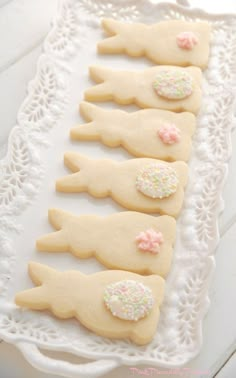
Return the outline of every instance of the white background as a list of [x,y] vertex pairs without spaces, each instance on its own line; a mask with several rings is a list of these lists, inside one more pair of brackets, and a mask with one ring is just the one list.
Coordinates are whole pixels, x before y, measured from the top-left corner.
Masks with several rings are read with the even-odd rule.
[[[199,356],[187,366],[190,370],[183,376],[196,377],[198,369],[208,371],[206,377],[229,378],[236,378],[236,347],[235,343],[236,329],[236,309],[234,304],[236,281],[236,202],[235,198],[236,186],[236,131],[232,133],[233,149],[233,154],[229,167],[229,176],[224,192],[225,210],[221,217],[220,224],[221,242],[216,253],[216,269],[211,286],[210,292],[211,306],[203,324],[203,333],[204,337],[202,350]],[[0,117],[1,124],[0,129],[0,158],[4,155],[9,131],[15,124],[17,111],[25,96],[28,82],[34,77],[37,59],[41,52],[42,42],[50,28],[50,21],[56,10],[58,0],[0,0],[0,102],[1,106]],[[0,347],[0,378],[45,378],[49,375],[36,370],[28,364],[14,346],[1,342]],[[219,2],[211,0],[192,0],[190,4],[214,13],[236,12],[236,0],[226,0]],[[119,368],[115,372],[107,374],[105,378],[126,378],[140,375],[134,374],[127,368]],[[169,376],[156,372],[153,376],[164,377]]]

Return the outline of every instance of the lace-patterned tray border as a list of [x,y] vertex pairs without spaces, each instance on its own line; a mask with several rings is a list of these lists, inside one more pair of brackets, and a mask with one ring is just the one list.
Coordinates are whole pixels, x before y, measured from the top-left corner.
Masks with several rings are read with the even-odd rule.
[[[125,364],[149,363],[164,367],[179,366],[185,364],[199,352],[202,340],[201,323],[209,304],[207,293],[210,275],[214,267],[213,253],[219,240],[218,225],[218,215],[223,209],[222,190],[227,174],[227,163],[231,153],[230,133],[235,124],[236,54],[236,17],[231,15],[210,15],[199,10],[188,9],[166,3],[155,5],[146,0],[137,2],[133,0],[121,1],[64,0],[61,5],[53,27],[44,44],[44,52],[39,60],[35,79],[29,84],[27,97],[19,110],[16,127],[12,130],[9,140],[7,156],[0,162],[1,171],[0,192],[0,257],[0,297],[2,305],[0,320],[0,337],[15,344],[24,341],[45,349],[62,350],[90,358],[105,358]],[[125,341],[111,341],[92,335],[76,324],[67,328],[66,333],[62,332],[59,322],[45,315],[45,322],[34,314],[21,312],[4,305],[4,298],[15,268],[14,261],[15,252],[11,242],[12,232],[21,232],[21,228],[16,219],[34,199],[38,192],[44,169],[40,159],[41,146],[48,143],[48,130],[54,127],[67,106],[67,79],[70,74],[70,61],[78,51],[88,28],[97,28],[101,17],[106,15],[125,20],[152,22],[163,19],[206,20],[213,25],[213,34],[209,66],[204,74],[203,95],[203,104],[198,119],[198,126],[194,140],[194,153],[190,165],[190,178],[187,190],[184,208],[178,222],[179,237],[177,241],[175,262],[167,283],[170,294],[166,299],[162,308],[162,314],[157,334],[152,343],[145,347],[137,347]],[[185,248],[177,248],[180,244]]]

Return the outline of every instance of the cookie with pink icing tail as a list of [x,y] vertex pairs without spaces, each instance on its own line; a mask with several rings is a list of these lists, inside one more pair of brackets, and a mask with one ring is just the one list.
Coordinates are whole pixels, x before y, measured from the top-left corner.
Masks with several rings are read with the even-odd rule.
[[116,71],[105,67],[97,66],[92,66],[89,71],[92,79],[98,84],[86,90],[84,96],[87,101],[114,101],[120,104],[135,104],[142,108],[151,108],[181,112],[186,111],[197,114],[200,107],[202,94],[201,91],[202,71],[197,67],[186,67],[186,68],[174,66],[157,66],[148,68],[142,71]]
[[144,345],[150,342],[156,333],[160,312],[160,307],[163,301],[165,280],[157,275],[143,276],[130,272],[118,270],[103,271],[93,274],[86,275],[76,270],[70,270],[62,272],[56,270],[48,266],[40,264],[32,261],[29,265],[29,274],[33,282],[37,287],[33,288],[17,293],[15,297],[15,303],[19,306],[33,310],[49,310],[60,319],[76,318],[86,328],[100,336],[116,339],[129,339],[133,342],[139,345]]
[[188,22],[180,20],[172,20],[164,21],[151,25],[139,23],[128,23],[114,20],[109,18],[102,19],[102,26],[109,37],[98,43],[97,47],[99,53],[106,54],[119,54],[124,53],[130,56],[135,57],[145,56],[157,64],[163,64],[185,66],[197,66],[201,68],[205,68],[208,62],[209,54],[210,37],[211,27],[209,23],[205,22]]
[[148,109],[137,111],[132,113],[117,109],[107,110],[84,101],[80,105],[80,113],[88,123],[71,128],[71,138],[74,140],[87,140],[91,141],[98,140],[110,147],[116,147],[121,146],[134,156],[141,157],[148,157],[171,161],[176,161],[178,160],[187,161],[190,155],[192,142],[192,136],[195,129],[196,120],[194,115],[186,112],[177,114],[173,112],[156,109]]
[[93,215],[83,215],[77,216],[59,209],[49,209],[48,216],[50,222],[57,231],[43,236],[38,239],[36,245],[38,250],[52,252],[70,252],[75,256],[79,258],[87,258],[94,257],[108,268],[126,270],[141,274],[157,274],[164,277],[168,274],[171,266],[173,246],[175,240],[176,228],[176,222],[174,218],[167,216],[156,217],[137,212],[123,212],[117,213],[104,217]]
[[120,205],[129,210],[138,211],[148,213],[158,213],[177,217],[182,206],[184,195],[184,188],[187,182],[188,171],[187,164],[181,161],[170,163],[154,159],[144,158],[132,159],[121,162],[107,159],[92,159],[74,152],[67,152],[64,156],[65,165],[74,173],[65,177],[58,179],[56,183],[56,189],[61,192],[74,193],[87,192],[93,196],[99,198],[104,198],[109,196]]

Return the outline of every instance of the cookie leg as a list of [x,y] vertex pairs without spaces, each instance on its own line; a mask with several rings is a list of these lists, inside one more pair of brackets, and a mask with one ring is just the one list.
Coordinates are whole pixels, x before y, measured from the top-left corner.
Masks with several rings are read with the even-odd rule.
[[130,338],[133,342],[139,345],[144,345],[150,342],[153,338],[156,332],[157,326],[159,319],[159,310],[158,308],[155,310],[153,310],[152,314],[150,314],[148,318],[137,322],[132,331]]

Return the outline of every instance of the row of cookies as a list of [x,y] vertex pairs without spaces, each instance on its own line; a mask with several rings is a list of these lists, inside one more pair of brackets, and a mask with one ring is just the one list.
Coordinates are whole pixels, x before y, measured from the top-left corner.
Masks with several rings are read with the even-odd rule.
[[[85,92],[85,101],[114,101],[120,104],[134,104],[146,109],[131,113],[120,110],[106,110],[86,102],[81,103],[80,112],[87,123],[71,128],[71,138],[77,140],[98,140],[111,147],[121,146],[137,158],[121,162],[104,159],[92,159],[74,152],[66,152],[64,158],[65,164],[73,173],[56,181],[57,191],[68,192],[88,192],[95,197],[111,196],[117,203],[130,210],[105,217],[90,215],[77,216],[59,209],[50,209],[48,214],[50,222],[57,231],[37,239],[37,249],[41,251],[58,252],[70,252],[78,258],[95,257],[109,269],[120,269],[105,271],[88,276],[76,271],[61,272],[37,263],[29,263],[29,273],[33,281],[39,287],[16,294],[16,304],[33,309],[49,309],[60,318],[76,317],[84,326],[102,336],[114,338],[128,338],[140,345],[148,343],[155,333],[159,317],[159,308],[164,298],[164,280],[171,268],[172,254],[176,231],[176,220],[172,217],[177,217],[181,210],[188,173],[187,164],[191,150],[191,140],[196,124],[195,116],[200,108],[201,96],[201,68],[206,67],[209,53],[210,29],[208,23],[189,23],[181,21],[166,21],[154,25],[128,24],[105,18],[102,23],[110,37],[98,44],[98,53],[126,53],[132,56],[145,56],[156,63],[169,65],[149,68],[143,71],[115,71],[102,67],[90,67],[90,77],[99,83]],[[159,213],[158,218],[144,213]],[[177,67],[190,65],[194,67]]]

